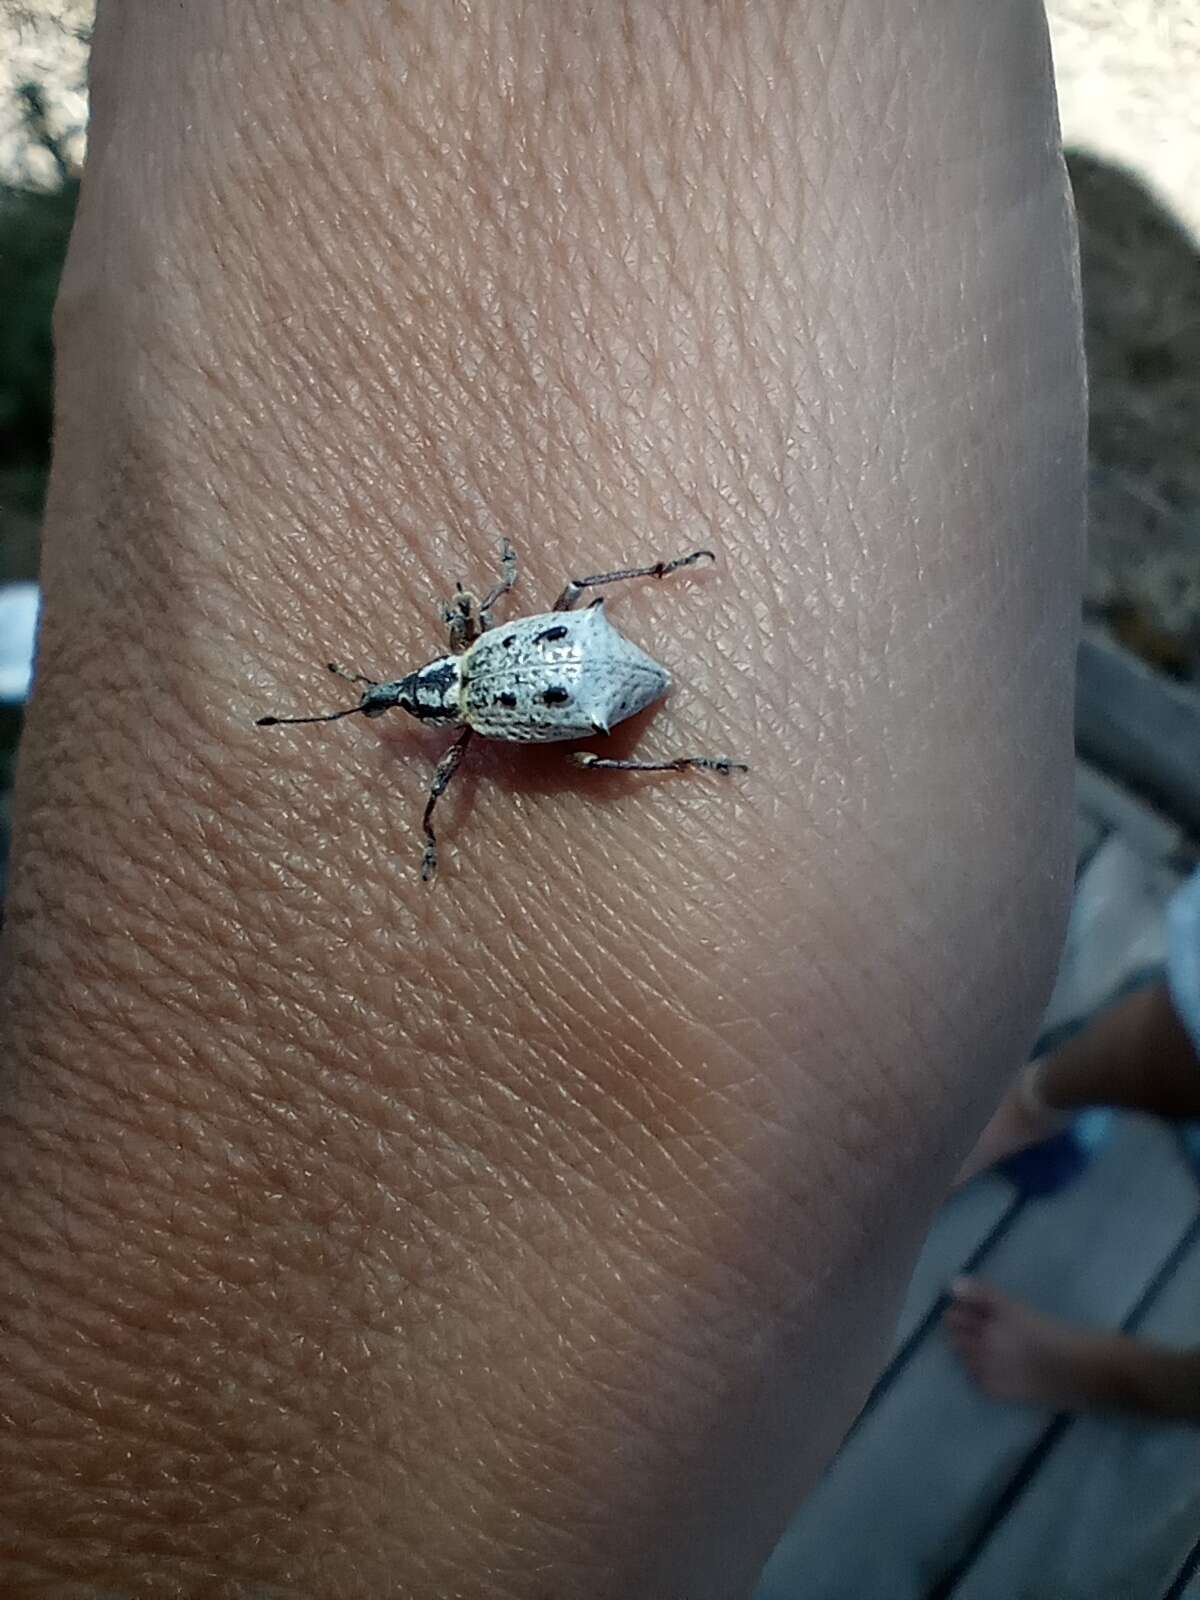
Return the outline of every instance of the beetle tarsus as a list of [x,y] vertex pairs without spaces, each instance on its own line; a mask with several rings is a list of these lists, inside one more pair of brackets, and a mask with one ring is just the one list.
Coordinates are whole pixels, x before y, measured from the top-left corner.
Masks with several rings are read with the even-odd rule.
[[749,772],[748,764],[726,758],[694,757],[682,757],[660,762],[641,761],[633,759],[604,758],[592,752],[572,752],[571,759],[580,767],[591,770],[598,770],[650,772],[669,772],[689,770],[707,770],[727,775],[737,772]]
[[492,625],[491,611],[496,604],[514,588],[518,575],[518,558],[514,547],[508,539],[504,538],[501,545],[501,579],[486,596],[480,606],[480,621],[481,631],[487,631]]
[[707,549],[702,549],[668,561],[661,561],[644,567],[625,569],[569,580],[555,603],[553,611],[571,610],[584,590],[642,577],[661,579],[683,568],[690,566],[703,559],[716,560],[715,552]]

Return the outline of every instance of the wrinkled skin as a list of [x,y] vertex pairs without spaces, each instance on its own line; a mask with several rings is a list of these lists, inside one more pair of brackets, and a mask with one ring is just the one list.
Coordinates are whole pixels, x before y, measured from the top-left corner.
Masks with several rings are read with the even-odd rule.
[[[1070,706],[1081,519],[1082,395],[1073,246],[1041,14],[1034,4],[565,3],[193,5],[107,0],[97,26],[92,154],[59,312],[59,439],[46,538],[44,643],[20,780],[6,957],[1,1518],[9,1594],[625,1597],[740,1597],[866,1393],[929,1214],[1025,1047],[1052,974],[1069,880]],[[525,562],[507,617],[546,606],[568,576],[712,545],[719,565],[612,594],[613,620],[673,671],[672,698],[597,749],[743,756],[746,778],[581,774],[556,751],[479,751],[444,805],[440,880],[419,882],[419,810],[444,736],[395,717],[260,731],[254,716],[340,704],[326,659],[393,677],[443,648],[436,604],[458,579],[486,588],[506,533]]]

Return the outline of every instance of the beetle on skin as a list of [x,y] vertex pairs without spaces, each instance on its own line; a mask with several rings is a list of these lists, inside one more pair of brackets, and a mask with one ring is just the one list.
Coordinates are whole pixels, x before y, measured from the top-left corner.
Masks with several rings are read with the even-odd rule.
[[[711,551],[700,550],[674,560],[570,580],[551,611],[493,627],[492,608],[514,587],[517,571],[516,553],[506,540],[502,548],[502,579],[480,604],[459,585],[453,601],[442,610],[449,630],[450,652],[398,680],[382,683],[329,663],[329,671],[365,687],[358,705],[316,716],[258,718],[257,726],[325,722],[356,714],[374,718],[397,705],[422,722],[463,729],[438,764],[422,821],[426,840],[421,876],[428,882],[436,875],[438,856],[431,815],[457,769],[473,735],[505,742],[542,743],[600,735],[659,700],[671,686],[667,670],[623,636],[608,621],[602,596],[578,613],[572,609],[583,591],[638,577],[660,578],[703,559],[716,560]],[[588,752],[573,752],[574,762],[587,769],[660,772],[699,769],[727,774],[749,768],[726,758],[683,757],[657,762],[603,758]]]

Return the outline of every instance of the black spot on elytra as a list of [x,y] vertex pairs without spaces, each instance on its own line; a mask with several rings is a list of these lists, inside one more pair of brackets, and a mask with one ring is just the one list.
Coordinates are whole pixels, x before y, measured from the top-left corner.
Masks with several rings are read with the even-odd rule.
[[542,644],[557,641],[567,636],[568,630],[567,626],[557,625],[546,630],[536,636],[536,644]]
[[552,686],[544,691],[541,697],[544,704],[548,706],[565,704],[570,700],[569,690],[561,686]]
[[508,635],[501,640],[501,647],[507,649],[512,647],[515,641],[513,635]]
[[514,693],[506,691],[499,694],[496,700],[496,704],[511,709],[516,707],[517,703],[517,698]]

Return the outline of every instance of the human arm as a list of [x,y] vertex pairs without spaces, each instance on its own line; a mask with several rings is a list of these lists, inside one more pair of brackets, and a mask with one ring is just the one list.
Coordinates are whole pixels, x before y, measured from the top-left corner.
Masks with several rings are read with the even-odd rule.
[[[6,1511],[22,1572],[152,1594],[269,1582],[288,1595],[721,1596],[743,1593],[788,1509],[834,1448],[878,1362],[913,1250],[970,1132],[1027,1039],[1051,973],[1069,875],[1070,701],[1081,513],[1082,413],[1073,249],[1038,7],[742,6],[191,6],[109,0],[98,21],[92,154],[59,317],[59,437],[45,552],[45,638],[20,779],[6,962],[5,1280],[10,1289]],[[621,625],[671,666],[678,686],[638,751],[714,750],[751,762],[744,781],[597,779],[545,752],[490,755],[443,819],[443,876],[428,890],[415,875],[416,822],[437,742],[389,722],[264,733],[252,719],[326,694],[325,659],[392,673],[436,652],[435,603],[454,578],[487,581],[501,534],[521,548],[524,597],[551,597],[567,576],[711,543],[720,567],[622,597]]]

